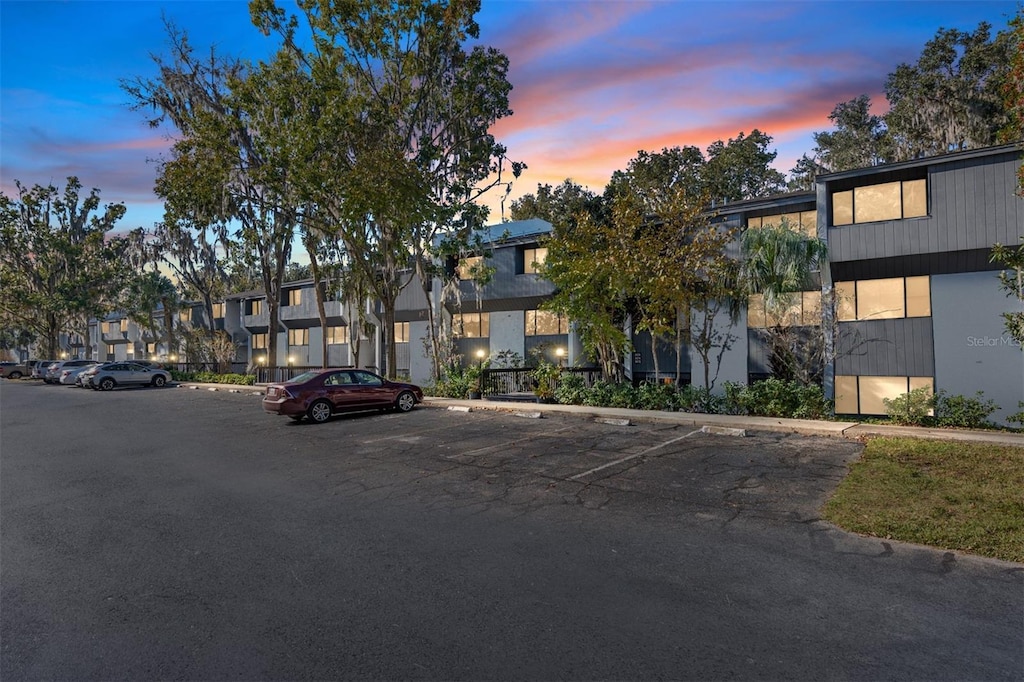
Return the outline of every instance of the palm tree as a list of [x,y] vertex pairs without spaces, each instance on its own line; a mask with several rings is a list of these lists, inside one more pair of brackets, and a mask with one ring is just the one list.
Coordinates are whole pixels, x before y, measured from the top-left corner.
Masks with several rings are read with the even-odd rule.
[[748,293],[762,295],[768,325],[764,331],[770,352],[773,375],[782,379],[799,379],[806,384],[818,374],[811,357],[811,349],[821,345],[821,335],[812,335],[797,329],[785,318],[794,301],[794,294],[809,290],[814,284],[814,274],[827,257],[827,244],[818,238],[811,238],[791,228],[784,217],[778,225],[770,224],[760,228],[749,229],[741,236],[741,250],[743,258],[740,268],[740,281]]
[[173,282],[165,276],[153,270],[142,274],[130,285],[128,293],[128,314],[131,319],[153,333],[154,339],[158,335],[159,327],[154,317],[154,313],[158,308],[162,310],[168,357],[174,352],[174,336],[173,331],[174,313],[180,306],[180,296]]

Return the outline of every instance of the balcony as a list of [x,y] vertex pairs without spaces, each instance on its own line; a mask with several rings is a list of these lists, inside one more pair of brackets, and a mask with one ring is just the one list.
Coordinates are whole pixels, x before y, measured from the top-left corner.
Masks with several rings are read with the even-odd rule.
[[[290,306],[281,306],[280,311],[280,320],[287,328],[305,328],[319,326],[319,316],[315,299],[310,297],[303,300],[300,305]],[[342,311],[342,303],[338,301],[324,301],[324,307],[328,326],[338,326],[346,324]]]

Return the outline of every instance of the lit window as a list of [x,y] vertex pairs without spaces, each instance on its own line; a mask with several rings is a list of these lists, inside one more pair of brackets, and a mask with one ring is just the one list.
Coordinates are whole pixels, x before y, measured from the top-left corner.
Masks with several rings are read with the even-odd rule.
[[747,228],[753,228],[786,225],[789,229],[809,237],[817,237],[816,211],[803,211],[784,214],[776,214],[751,218],[747,219]]
[[777,309],[770,313],[766,310],[763,294],[752,294],[748,299],[748,313],[747,324],[748,328],[761,328],[781,326],[811,326],[820,324],[821,306],[821,291],[816,290],[804,292],[795,292],[783,295],[776,305]]
[[288,329],[288,346],[304,346],[308,345],[308,329]]
[[394,331],[393,338],[395,343],[408,343],[410,338],[409,322],[396,322],[394,325]]
[[347,326],[333,326],[327,328],[327,343],[330,345],[337,345],[349,343],[349,330]]
[[302,299],[302,289],[289,289],[288,292],[288,306],[296,306],[301,305]]
[[568,321],[565,316],[554,312],[541,310],[529,310],[525,312],[525,336],[562,335],[568,333]]
[[838,318],[840,322],[864,320],[910,318],[931,316],[930,297],[930,281],[928,275],[918,277],[892,278],[851,282],[837,282],[835,286],[838,302]]
[[906,181],[898,181],[864,186],[845,191],[832,193],[833,225],[844,225],[927,216],[927,183],[925,179]]
[[837,414],[850,414],[883,415],[887,413],[884,401],[887,399],[891,400],[911,391],[923,387],[934,389],[933,377],[867,376],[837,375],[835,379],[835,410]]
[[476,256],[461,259],[457,268],[457,275],[460,280],[468,280],[473,279],[474,275],[478,272],[483,262],[483,256]]
[[214,303],[212,307],[213,317],[215,319],[221,319],[225,317],[225,303],[221,302],[222,303]]
[[262,299],[254,299],[249,302],[250,308],[250,315],[254,316],[258,316],[263,314],[263,310],[264,302]]
[[901,183],[896,182],[854,188],[854,223],[861,223],[897,219],[901,217]]
[[484,338],[489,337],[489,313],[466,313],[453,315],[453,332],[456,337],[465,338]]
[[268,349],[268,333],[256,333],[251,335],[252,343],[252,349]]
[[904,284],[902,278],[891,279],[867,280],[857,281],[857,316],[858,320],[905,318]]
[[547,247],[540,247],[536,248],[524,249],[523,253],[524,261],[524,274],[536,274],[539,266],[543,265],[546,259],[548,251]]
[[156,343],[148,343],[146,346],[146,352],[148,356],[152,356],[156,354]]
[[120,320],[120,332],[123,333],[127,333],[128,329],[128,324],[129,322],[127,318]]
[[907,317],[931,317],[930,296],[930,288],[929,277],[924,276],[906,278],[906,311]]

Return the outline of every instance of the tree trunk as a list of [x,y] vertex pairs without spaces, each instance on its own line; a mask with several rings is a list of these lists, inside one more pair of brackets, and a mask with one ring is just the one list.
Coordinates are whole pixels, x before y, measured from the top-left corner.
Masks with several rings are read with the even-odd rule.
[[170,306],[170,301],[167,297],[161,300],[163,310],[165,331],[167,348],[166,352],[168,360],[171,360],[175,350],[173,327],[173,313]]
[[327,324],[324,299],[324,293],[322,285],[319,264],[314,249],[307,247],[307,251],[310,259],[310,264],[314,286],[317,308],[321,331],[322,368],[329,368],[328,353]]

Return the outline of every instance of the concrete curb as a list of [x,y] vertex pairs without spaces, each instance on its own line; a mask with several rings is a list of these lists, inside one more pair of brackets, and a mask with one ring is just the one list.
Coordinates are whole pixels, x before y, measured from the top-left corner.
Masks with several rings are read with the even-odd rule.
[[[480,400],[462,400],[426,396],[422,405],[429,407],[444,408],[460,412],[494,411],[539,418],[546,414],[561,414],[596,420],[609,424],[664,423],[707,429],[711,433],[735,433],[739,431],[762,431],[842,438],[852,440],[861,440],[871,437],[904,437],[962,442],[980,442],[1024,448],[1024,433],[976,430],[935,429],[833,421],[825,421],[642,410],[538,403],[532,404],[526,410],[523,403]],[[168,385],[197,390],[221,391],[261,397],[266,385],[243,386],[231,384],[211,384],[191,382],[183,382]]]
[[[979,430],[932,429],[833,421],[824,421],[641,410],[538,403],[530,406],[530,411],[545,414],[564,414],[609,423],[663,423],[694,427],[714,433],[737,433],[741,431],[762,431],[842,438],[852,440],[862,440],[869,437],[904,437],[965,442],[983,442],[1024,448],[1024,434]],[[424,405],[430,407],[449,408],[459,406],[475,412],[488,411],[518,413],[523,411],[523,404],[481,400],[461,400],[445,398],[425,397]]]

